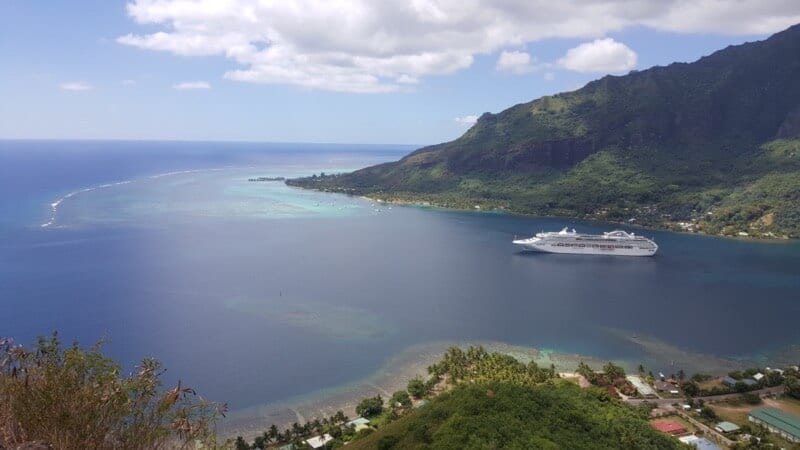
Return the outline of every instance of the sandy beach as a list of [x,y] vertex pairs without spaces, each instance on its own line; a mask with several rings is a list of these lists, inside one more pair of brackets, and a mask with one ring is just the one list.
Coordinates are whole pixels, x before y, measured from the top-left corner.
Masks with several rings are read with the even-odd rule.
[[[416,376],[427,377],[427,367],[441,359],[447,348],[454,346],[465,348],[471,345],[481,345],[489,351],[508,354],[523,362],[534,361],[542,367],[554,366],[563,377],[573,373],[581,361],[599,369],[609,361],[591,356],[546,350],[492,341],[469,342],[443,341],[410,347],[390,358],[379,371],[361,380],[348,385],[314,392],[281,402],[232,411],[227,419],[218,425],[218,435],[223,438],[241,436],[252,439],[274,424],[282,429],[290,426],[295,422],[299,423],[332,415],[339,409],[352,418],[356,416],[355,407],[361,399],[379,394],[385,398],[390,397],[393,392],[405,388],[409,380]],[[621,329],[606,329],[607,332],[639,346],[643,352],[643,361],[612,360],[629,371],[635,371],[638,364],[654,361],[671,361],[676,368],[682,368],[688,373],[700,372],[715,374],[724,374],[732,370],[740,370],[756,363],[746,360],[730,359],[695,353],[671,345],[652,337],[631,334]]]
[[437,342],[411,347],[392,357],[380,370],[358,382],[332,389],[313,392],[305,396],[278,403],[263,405],[232,411],[225,420],[218,424],[217,431],[221,438],[230,438],[240,436],[251,439],[260,434],[274,424],[281,429],[288,427],[295,422],[299,423],[332,415],[339,409],[351,418],[356,416],[355,407],[361,399],[379,394],[385,398],[390,397],[393,392],[405,388],[408,381],[416,376],[427,377],[427,367],[441,359],[447,348],[456,345],[463,348],[472,345],[482,345],[489,351],[494,351],[508,354],[523,362],[534,361],[542,367],[549,367],[552,363],[559,372],[572,372],[581,361],[599,368],[606,361],[582,355],[554,352],[496,342]]

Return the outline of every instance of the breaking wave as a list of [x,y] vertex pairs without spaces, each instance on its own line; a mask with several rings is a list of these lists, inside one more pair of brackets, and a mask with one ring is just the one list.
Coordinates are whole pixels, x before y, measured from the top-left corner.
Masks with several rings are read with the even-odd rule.
[[[50,204],[51,212],[48,221],[41,224],[42,228],[52,227],[56,221],[59,206],[63,204],[63,202],[80,194],[101,189],[105,189],[117,186],[131,183],[137,180],[125,180],[121,181],[103,184],[85,188],[70,192]],[[215,168],[213,169],[198,169],[175,171],[157,174],[146,177],[146,179],[154,179],[182,174],[213,171],[224,170],[221,168]]]

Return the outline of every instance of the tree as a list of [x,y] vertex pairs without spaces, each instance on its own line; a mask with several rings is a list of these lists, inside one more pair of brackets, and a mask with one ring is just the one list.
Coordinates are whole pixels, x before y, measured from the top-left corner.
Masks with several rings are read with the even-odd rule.
[[697,374],[692,375],[691,380],[697,383],[701,383],[709,380],[713,378],[711,375],[699,373],[695,373]]
[[238,450],[250,450],[251,447],[247,443],[241,436],[237,436],[235,443],[235,449]]
[[399,405],[400,407],[405,408],[410,407],[412,403],[408,392],[404,390],[400,390],[395,392],[392,396],[390,402],[391,406],[395,407]]
[[762,403],[762,401],[759,395],[751,392],[746,392],[748,393],[743,393],[740,398],[741,398],[742,402],[743,402],[750,405],[757,405],[761,403]]
[[383,406],[384,402],[380,395],[364,399],[356,406],[356,413],[364,417],[372,417],[380,414],[383,410]]
[[612,363],[613,362],[608,362],[604,367],[604,372],[608,377],[612,379],[621,378],[625,378],[625,372],[623,368]]
[[576,370],[576,374],[577,373],[585,378],[589,381],[591,382],[591,380],[594,376],[594,371],[591,369],[592,368],[582,361],[581,361],[578,366]]
[[788,395],[797,399],[800,399],[800,379],[794,376],[787,376],[784,381],[784,383],[786,388],[786,392]]
[[677,377],[678,375],[678,380],[683,381],[686,379],[686,375],[683,369],[680,369],[678,372]]
[[337,410],[337,411],[333,417],[336,422],[339,423],[344,423],[348,421],[348,419],[347,415],[345,415],[343,411],[339,410]]
[[692,382],[687,382],[680,385],[683,390],[683,391],[687,396],[692,397],[697,396],[700,390],[699,387],[696,383]]
[[275,441],[278,439],[279,435],[279,431],[276,425],[272,424],[268,430],[267,435],[271,441]]
[[[260,436],[257,436],[254,440],[253,445],[252,443],[252,448],[262,450],[266,448],[266,440],[264,435]],[[238,446],[238,441],[237,444]]]
[[84,350],[76,343],[67,349],[61,346],[57,333],[48,338],[40,337],[33,350],[14,344],[12,339],[0,339],[0,448],[15,448],[19,440],[41,440],[56,448],[159,448],[171,444],[203,442],[213,447],[215,439],[211,430],[214,420],[225,413],[226,407],[200,399],[194,390],[179,383],[167,391],[161,388],[162,365],[154,359],[144,359],[134,373],[124,376],[119,364],[101,354],[101,343]]
[[644,365],[640,363],[638,366],[637,370],[640,376],[643,375],[644,375],[645,371]]
[[408,392],[414,397],[418,399],[423,398],[427,394],[427,390],[425,384],[421,378],[415,377],[408,382],[407,388]]
[[751,378],[756,374],[760,372],[760,369],[756,368],[747,368],[749,369],[745,369],[742,373],[743,377],[750,378]]
[[700,415],[705,418],[709,420],[714,421],[718,419],[717,415],[714,410],[710,407],[709,406],[705,406],[701,408]]

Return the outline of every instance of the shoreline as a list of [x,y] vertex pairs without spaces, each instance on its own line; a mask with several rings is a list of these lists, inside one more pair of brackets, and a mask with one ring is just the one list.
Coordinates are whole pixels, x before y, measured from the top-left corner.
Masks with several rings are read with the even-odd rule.
[[435,202],[391,199],[316,189],[297,186],[292,186],[309,190],[358,197],[376,203],[425,209],[437,209],[457,212],[502,214],[527,218],[563,219],[568,220],[578,220],[596,223],[602,223],[618,225],[636,229],[669,232],[684,235],[691,235],[745,242],[752,242],[770,244],[790,244],[800,241],[800,238],[794,238],[787,236],[736,236],[721,234],[711,234],[701,231],[678,230],[665,227],[660,227],[590,218],[569,216],[547,215],[534,214],[515,211],[502,208],[494,208],[484,209],[478,205],[474,209],[449,206],[444,206]]
[[573,372],[581,361],[600,368],[607,361],[596,357],[545,350],[493,341],[469,342],[442,341],[411,346],[392,356],[375,372],[357,381],[341,386],[319,390],[271,404],[258,405],[231,411],[226,419],[217,424],[217,434],[222,439],[241,437],[252,439],[268,429],[274,423],[280,430],[289,427],[295,422],[299,423],[332,415],[338,410],[342,410],[350,418],[356,417],[355,408],[359,401],[367,397],[378,395],[388,399],[393,392],[406,388],[408,381],[417,376],[428,378],[427,367],[441,359],[447,348],[454,346],[482,345],[487,351],[508,354],[523,362],[535,361],[543,368],[555,364],[558,372]]
[[[755,360],[721,357],[691,352],[649,336],[633,335],[625,330],[609,328],[607,332],[640,348],[642,355],[637,359],[605,358],[494,341],[440,341],[413,345],[388,358],[381,368],[361,379],[348,384],[314,391],[270,404],[258,405],[231,411],[228,418],[218,424],[218,437],[225,439],[240,436],[246,439],[252,439],[268,429],[273,423],[280,429],[288,428],[295,422],[299,423],[332,415],[340,409],[350,418],[356,417],[355,408],[360,400],[377,395],[387,398],[394,392],[406,388],[408,381],[416,376],[428,378],[427,367],[440,360],[447,348],[454,346],[482,345],[488,352],[500,352],[511,356],[524,363],[535,361],[541,368],[554,364],[558,373],[573,373],[581,361],[597,369],[610,361],[633,373],[640,362],[655,371],[667,368],[655,366],[660,362],[671,361],[676,369],[681,368],[690,373],[708,373],[721,376],[732,370],[742,370],[750,365],[757,364]],[[789,355],[773,354],[770,358],[786,359]]]

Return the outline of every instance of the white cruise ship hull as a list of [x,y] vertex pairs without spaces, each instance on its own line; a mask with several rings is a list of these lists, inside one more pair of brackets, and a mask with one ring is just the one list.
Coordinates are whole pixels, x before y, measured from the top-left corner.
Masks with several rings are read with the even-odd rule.
[[544,233],[530,238],[513,240],[513,243],[529,250],[550,253],[597,255],[628,256],[654,256],[659,247],[651,240],[639,237],[624,239],[620,239],[599,235],[582,235],[564,232],[560,233]]

